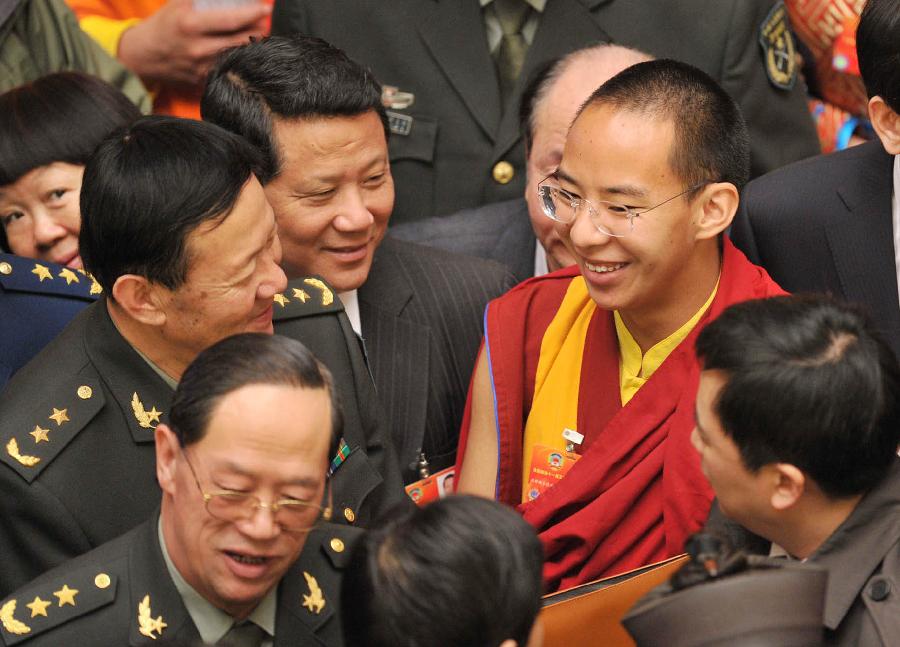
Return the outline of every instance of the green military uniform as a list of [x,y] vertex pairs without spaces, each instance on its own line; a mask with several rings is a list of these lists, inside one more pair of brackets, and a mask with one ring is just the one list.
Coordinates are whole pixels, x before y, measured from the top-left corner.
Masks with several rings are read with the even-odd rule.
[[0,9],[0,93],[50,73],[62,71],[80,71],[97,76],[118,88],[144,112],[148,113],[152,107],[149,96],[137,77],[109,55],[80,28],[76,18],[63,0],[11,0]]
[[[16,589],[43,572],[124,533],[146,519],[160,502],[155,470],[154,429],[169,411],[173,390],[117,331],[108,314],[105,298],[84,309],[33,361],[17,372],[0,397],[0,516],[4,521],[0,526],[0,596]],[[344,337],[342,331],[350,328],[338,298],[326,304],[330,288],[318,279],[299,279],[289,284],[287,294],[276,296],[277,331],[305,343],[333,371],[346,415],[344,438],[351,451],[332,475],[332,494],[338,505],[334,519],[346,523],[364,524],[399,501],[407,501],[392,451],[382,440],[384,434],[372,384],[356,340]],[[310,298],[293,297],[294,288]]]
[[[18,590],[0,603],[0,645],[30,647],[72,645],[99,647],[154,644],[169,640],[184,644],[200,642],[200,635],[167,568],[159,543],[158,516],[154,516],[126,534],[56,568]],[[275,647],[291,645],[323,645],[332,647],[341,646],[340,597],[341,575],[347,563],[351,547],[361,534],[362,530],[325,523],[310,532],[300,556],[278,585],[274,643]]]

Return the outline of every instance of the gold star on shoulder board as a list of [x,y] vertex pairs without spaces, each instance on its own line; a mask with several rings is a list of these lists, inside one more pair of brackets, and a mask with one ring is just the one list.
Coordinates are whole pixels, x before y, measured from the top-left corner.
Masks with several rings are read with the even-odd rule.
[[49,270],[46,266],[36,263],[32,271],[30,272],[38,276],[40,282],[43,282],[43,280],[48,279],[52,280],[53,277]]
[[60,590],[53,593],[54,596],[58,597],[58,606],[61,607],[67,604],[75,606],[75,596],[80,592],[76,589],[72,589],[65,585]]
[[302,606],[312,613],[319,615],[324,608],[326,603],[315,577],[305,571],[303,573],[310,591],[308,595],[304,593]]
[[41,616],[47,617],[47,607],[51,606],[51,601],[43,600],[37,595],[32,602],[25,605],[31,612],[31,618],[34,618],[40,615]]
[[276,293],[273,298],[274,302],[279,304],[283,309],[288,302],[289,304],[289,299],[281,293]]
[[303,290],[297,288],[293,288],[293,296],[301,301],[301,303],[305,303],[311,298],[309,294]]
[[78,275],[69,268],[65,268],[61,270],[58,277],[66,280],[67,285],[71,285],[71,283],[79,283],[80,281]]
[[70,420],[68,416],[66,408],[60,410],[54,407],[53,408],[53,413],[47,418],[55,421],[59,427],[65,422],[67,422]]
[[33,431],[28,433],[34,437],[36,444],[42,442],[49,442],[48,434],[50,430],[48,429],[42,428],[38,425],[36,425]]
[[89,292],[90,295],[101,294],[103,290],[101,286],[98,281],[91,276],[92,282]]

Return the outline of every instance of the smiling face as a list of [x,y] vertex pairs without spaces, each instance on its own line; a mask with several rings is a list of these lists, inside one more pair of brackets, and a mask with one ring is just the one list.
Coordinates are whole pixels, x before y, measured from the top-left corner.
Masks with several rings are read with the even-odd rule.
[[533,119],[533,140],[526,163],[527,179],[525,194],[533,230],[547,254],[548,267],[551,271],[576,264],[576,258],[567,248],[554,227],[554,222],[544,214],[537,191],[538,183],[557,169],[560,163],[569,128],[579,108],[595,89],[617,73],[631,65],[649,59],[646,55],[617,46],[607,45],[600,48],[587,51],[572,60],[552,84],[544,97],[535,103]]
[[[172,431],[165,428],[157,432],[158,475],[164,492],[162,512],[163,533],[171,559],[183,577],[195,590],[217,607],[238,618],[246,617],[273,586],[277,584],[302,551],[308,531],[288,531],[276,523],[270,510],[257,508],[250,518],[237,522],[223,521],[210,516],[196,482],[206,493],[226,490],[252,494],[265,504],[289,498],[319,504],[323,497],[331,431],[330,398],[326,389],[312,389],[287,385],[250,384],[225,395],[213,409],[204,438],[181,450]],[[195,481],[188,460],[196,473]]]
[[394,188],[389,166],[387,144],[382,123],[375,110],[353,117],[324,117],[308,119],[275,119],[274,134],[281,154],[281,173],[266,186],[266,194],[274,209],[284,250],[284,267],[290,278],[313,273],[321,275],[340,292],[359,288],[368,276],[374,252],[384,235],[394,202]]
[[78,244],[78,238],[81,222],[79,200],[84,166],[60,162],[53,163],[33,169],[11,184],[0,188],[0,218],[12,253],[22,256],[56,263],[74,268],[82,268]]
[[[612,237],[600,232],[591,221],[585,208],[581,209],[571,225],[555,224],[557,232],[575,258],[594,301],[603,309],[620,311],[626,319],[659,318],[659,313],[681,309],[679,303],[697,302],[696,292],[708,287],[696,280],[698,259],[695,254],[698,239],[699,201],[680,197],[635,218],[633,230],[624,237]],[[589,200],[620,203],[638,211],[652,207],[686,190],[683,182],[670,167],[669,154],[675,137],[671,121],[601,105],[590,107],[583,111],[571,128],[557,175],[558,185],[575,196]],[[709,294],[700,295],[699,304]]]
[[242,332],[272,333],[273,296],[285,288],[287,281],[280,267],[281,251],[273,214],[261,186],[254,176],[244,186],[232,210],[223,220],[215,219],[203,223],[186,237],[188,268],[184,283],[173,291],[153,283],[166,316],[160,333],[169,345],[169,352],[176,355],[181,365],[187,366],[199,352],[225,337]]

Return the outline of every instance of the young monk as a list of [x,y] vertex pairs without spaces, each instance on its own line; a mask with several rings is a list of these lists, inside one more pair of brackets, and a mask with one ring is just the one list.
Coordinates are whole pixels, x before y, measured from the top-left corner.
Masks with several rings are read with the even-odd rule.
[[551,591],[632,569],[680,553],[686,537],[704,524],[713,495],[690,443],[699,370],[692,344],[700,329],[731,303],[782,293],[764,270],[751,264],[724,235],[738,207],[739,191],[748,178],[749,158],[746,126],[734,101],[703,71],[668,59],[635,64],[603,84],[584,104],[572,124],[559,168],[537,186],[544,208],[578,265],[525,282],[487,307],[485,341],[474,374],[459,449],[459,489],[516,505],[538,532],[546,552],[545,583]]

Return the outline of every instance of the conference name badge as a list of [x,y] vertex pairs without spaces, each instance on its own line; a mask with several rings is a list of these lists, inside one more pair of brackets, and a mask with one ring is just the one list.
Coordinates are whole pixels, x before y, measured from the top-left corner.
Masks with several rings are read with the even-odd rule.
[[455,467],[451,466],[436,473],[406,486],[405,490],[407,494],[417,505],[422,506],[453,493],[454,489],[455,471]]
[[532,501],[563,478],[579,459],[581,455],[571,452],[566,452],[550,446],[538,444],[534,447],[529,475],[527,499]]

